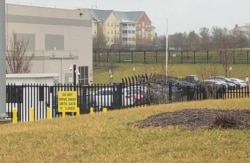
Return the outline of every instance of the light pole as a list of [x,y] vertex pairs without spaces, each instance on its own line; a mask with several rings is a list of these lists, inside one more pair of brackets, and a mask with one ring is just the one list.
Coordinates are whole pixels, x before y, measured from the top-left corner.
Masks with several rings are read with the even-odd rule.
[[168,18],[166,21],[166,81],[167,83],[168,69]]
[[6,110],[6,73],[6,53],[6,37],[5,24],[6,26],[5,17],[5,0],[1,0],[0,3],[0,93],[1,91],[0,100],[0,119],[5,118],[7,117]]

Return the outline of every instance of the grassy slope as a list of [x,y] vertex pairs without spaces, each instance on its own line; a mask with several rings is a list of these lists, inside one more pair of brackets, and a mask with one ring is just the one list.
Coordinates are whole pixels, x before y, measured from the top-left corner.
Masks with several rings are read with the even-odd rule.
[[[113,64],[114,68],[110,68],[114,71],[113,72],[114,81],[121,81],[122,76],[123,77],[128,77],[134,75],[132,74],[139,75],[140,75],[144,73],[150,74],[152,73],[156,73],[165,74],[165,65],[157,64],[159,65],[151,64]],[[168,74],[174,76],[178,77],[183,77],[189,74],[196,74],[201,77],[200,70],[202,65],[204,68],[204,63],[203,65],[199,64],[170,64],[168,69]],[[97,83],[108,83],[109,81],[109,64],[102,64],[101,68],[96,68],[94,71],[94,82]],[[241,64],[243,65],[232,65],[232,71],[230,76],[233,77],[237,77],[243,79],[245,79],[246,76],[250,76],[250,74],[249,65],[245,64]],[[214,75],[221,75],[225,76],[225,73],[221,64],[217,64],[219,65],[214,65],[216,68],[216,74]],[[135,73],[133,73],[133,67],[135,67]],[[208,65],[209,68],[212,65]]]
[[185,130],[177,127],[161,128],[152,128],[140,129],[134,126],[128,124],[146,118],[147,116],[162,112],[179,110],[189,108],[234,109],[244,109],[249,108],[250,99],[241,99],[239,100],[218,100],[195,102],[189,102],[152,106],[141,108],[137,108],[107,112],[90,115],[83,115],[76,117],[68,117],[64,119],[57,119],[28,123],[8,124],[4,124],[0,126],[1,131],[0,136],[0,158],[1,162],[212,162],[250,162],[250,139],[248,130],[221,130],[217,129],[209,130]]

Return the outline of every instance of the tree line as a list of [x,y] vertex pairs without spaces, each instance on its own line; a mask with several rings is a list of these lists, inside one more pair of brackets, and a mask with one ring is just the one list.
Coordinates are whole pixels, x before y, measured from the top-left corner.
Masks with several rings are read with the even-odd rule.
[[[224,49],[245,48],[250,48],[250,32],[242,32],[236,29],[230,30],[226,28],[216,27],[217,26],[213,27],[212,28],[210,32],[209,28],[204,27],[199,29],[199,33],[194,32],[196,31],[190,31],[189,33],[183,32],[185,33],[176,33],[172,35],[170,35],[168,41],[169,49],[176,50],[211,50]],[[158,48],[162,49],[166,48],[166,36],[160,35],[162,36],[157,37],[155,41]]]
[[[215,50],[222,49],[245,48],[250,48],[250,32],[243,32],[235,28],[233,30],[229,30],[225,28],[215,26],[211,29],[204,27],[199,29],[199,34],[194,31],[186,32],[181,33],[181,32],[173,34],[168,36],[168,46],[169,50],[194,50],[198,51],[203,50]],[[118,50],[122,51],[127,50],[135,50],[139,51],[150,50],[159,50],[164,51],[166,48],[166,36],[164,35],[155,36],[153,40],[151,40],[148,38],[144,38],[138,35],[136,37],[136,43],[135,47],[131,47],[127,46],[126,47],[122,46],[122,41],[117,38],[115,39],[115,43],[111,46],[107,46],[106,36],[101,32],[99,32],[96,37],[93,38],[93,51],[98,52],[109,50]]]

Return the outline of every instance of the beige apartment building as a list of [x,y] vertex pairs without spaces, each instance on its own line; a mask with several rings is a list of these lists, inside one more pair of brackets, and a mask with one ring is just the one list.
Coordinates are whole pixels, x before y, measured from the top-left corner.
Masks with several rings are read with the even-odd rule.
[[107,47],[112,48],[112,47],[117,45],[118,43],[120,48],[125,47],[135,47],[141,44],[146,40],[153,40],[155,37],[155,27],[153,26],[151,21],[147,14],[143,11],[125,11],[127,12],[122,11],[106,10],[94,9],[90,9],[93,21],[92,27],[92,33],[93,37],[97,36],[98,32],[102,32],[106,38],[107,43]]
[[[59,83],[72,83],[74,73],[77,74],[77,83],[83,84],[85,85],[93,82],[92,50],[92,17],[88,10],[82,9],[63,9],[46,7],[11,4],[6,4],[6,44],[8,44],[15,34],[18,40],[28,41],[27,52],[28,55],[34,54],[34,57],[31,62],[31,73],[59,73]],[[76,71],[73,73],[73,65],[76,65]]]

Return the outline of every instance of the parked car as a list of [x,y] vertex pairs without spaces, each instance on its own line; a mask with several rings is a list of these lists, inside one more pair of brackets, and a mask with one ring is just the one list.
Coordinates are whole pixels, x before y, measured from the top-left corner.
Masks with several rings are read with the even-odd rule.
[[220,88],[224,88],[222,87],[227,88],[228,87],[227,83],[224,81],[220,79],[210,78],[207,79],[202,82],[206,85],[214,85]]
[[[98,90],[88,95],[87,95],[88,97],[87,101],[89,106],[92,106],[99,110],[99,111],[104,107],[112,108],[114,103],[114,102],[118,102],[116,101],[114,101],[114,91],[113,87],[104,87],[106,88],[101,88]],[[136,95],[132,92],[131,93],[128,89],[124,89],[123,87],[122,92],[121,98],[122,102],[122,107],[126,106],[130,106],[134,105],[134,99]]]
[[228,78],[235,82],[239,83],[241,89],[242,88],[249,86],[248,85],[247,81],[241,79],[235,78]]
[[233,89],[241,87],[240,86],[240,84],[231,80],[230,79],[223,76],[212,76],[207,79],[210,79],[221,80],[226,82],[227,84],[227,88],[229,89]]
[[142,104],[146,103],[146,100],[147,102],[149,92],[147,91],[149,90],[146,86],[140,85],[135,85],[127,87],[124,89],[126,90],[128,94],[133,94],[134,99],[134,103],[137,104]]
[[196,84],[200,82],[198,76],[196,75],[188,75],[183,79],[186,81],[192,83],[196,83]]

